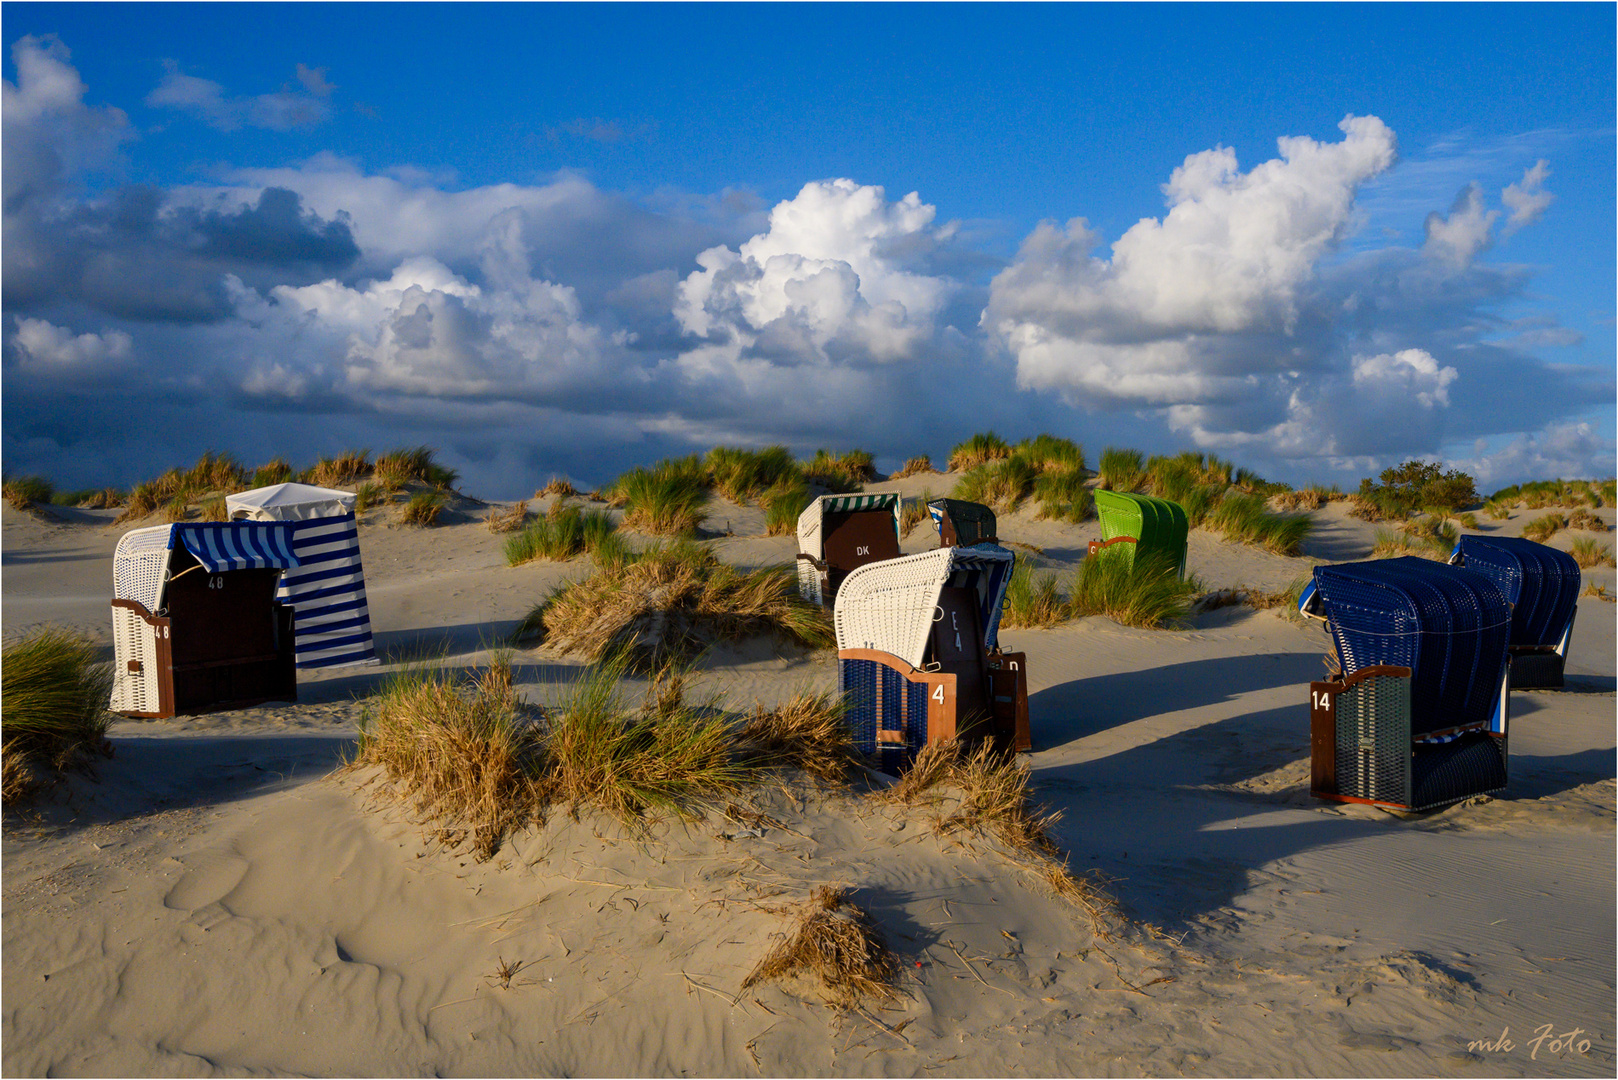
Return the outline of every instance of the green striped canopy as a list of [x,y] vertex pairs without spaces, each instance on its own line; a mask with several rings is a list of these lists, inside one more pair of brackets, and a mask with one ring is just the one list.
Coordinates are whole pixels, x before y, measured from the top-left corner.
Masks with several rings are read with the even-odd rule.
[[1189,527],[1185,510],[1175,502],[1151,496],[1097,489],[1094,495],[1104,541],[1123,536],[1136,538],[1137,544],[1118,544],[1105,549],[1111,557],[1121,557],[1133,562],[1137,551],[1155,552],[1168,559],[1184,575]]
[[836,496],[826,496],[822,498],[822,513],[826,514],[870,510],[894,509],[900,503],[899,493],[882,493],[880,494],[856,494]]

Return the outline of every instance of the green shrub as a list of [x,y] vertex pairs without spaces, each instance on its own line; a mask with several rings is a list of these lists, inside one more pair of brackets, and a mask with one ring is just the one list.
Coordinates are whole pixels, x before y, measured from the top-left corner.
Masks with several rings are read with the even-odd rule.
[[3,800],[8,803],[27,798],[48,782],[51,773],[85,765],[95,756],[111,754],[105,733],[112,718],[107,711],[113,676],[109,666],[97,661],[99,649],[86,639],[61,629],[47,628],[28,635],[0,651],[0,755],[3,759]]
[[1138,450],[1110,447],[1103,449],[1099,466],[1099,486],[1104,489],[1125,492],[1134,492],[1145,479],[1145,473],[1142,454]]
[[975,434],[952,449],[947,465],[947,472],[965,472],[1010,456],[1011,450],[1007,443],[992,431]]
[[1367,477],[1361,481],[1360,495],[1375,504],[1383,516],[1395,519],[1406,517],[1422,509],[1431,507],[1456,512],[1480,502],[1471,476],[1457,470],[1443,471],[1439,465],[1418,460],[1411,460],[1381,472],[1379,485]]

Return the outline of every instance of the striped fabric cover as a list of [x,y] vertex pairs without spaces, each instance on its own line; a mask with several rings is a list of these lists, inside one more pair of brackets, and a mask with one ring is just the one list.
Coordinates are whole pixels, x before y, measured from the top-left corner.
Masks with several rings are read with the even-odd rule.
[[300,566],[292,541],[292,529],[287,523],[234,522],[179,524],[172,526],[168,546],[171,551],[178,540],[210,574],[243,569],[268,568],[292,569]]
[[354,513],[336,517],[318,518],[286,523],[292,531],[292,548],[299,566],[282,574],[277,600],[295,607],[296,663],[300,669],[380,663],[375,655]]
[[898,506],[901,497],[896,493],[880,493],[821,497],[823,514],[894,508]]

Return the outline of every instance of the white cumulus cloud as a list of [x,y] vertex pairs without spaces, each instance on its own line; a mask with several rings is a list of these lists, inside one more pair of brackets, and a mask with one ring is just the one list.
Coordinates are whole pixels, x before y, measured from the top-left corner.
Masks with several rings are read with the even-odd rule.
[[1541,159],[1532,167],[1526,170],[1521,180],[1507,186],[1502,192],[1502,201],[1511,211],[1506,227],[1508,233],[1539,220],[1556,197],[1543,189],[1544,182],[1551,174],[1547,161]]
[[133,343],[130,334],[117,330],[110,330],[102,334],[90,333],[74,334],[71,330],[38,318],[17,318],[12,343],[22,369],[35,372],[60,374],[99,368],[125,361],[132,355]]

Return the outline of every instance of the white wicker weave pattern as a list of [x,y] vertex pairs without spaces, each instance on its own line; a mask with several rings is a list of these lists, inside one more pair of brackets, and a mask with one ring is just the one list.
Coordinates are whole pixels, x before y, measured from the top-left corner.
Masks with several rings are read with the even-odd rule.
[[852,571],[842,583],[835,602],[834,623],[838,649],[874,649],[888,652],[919,668],[923,662],[931,623],[937,610],[940,591],[953,569],[974,563],[1011,562],[1014,556],[1003,548],[983,546],[972,548],[945,548],[865,565]]
[[114,598],[136,600],[155,615],[159,607],[169,558],[170,537],[174,526],[164,525],[133,530],[123,535],[115,549],[114,562]]
[[[110,705],[111,711],[142,713],[158,711],[159,700],[156,641],[151,628],[136,612],[124,607],[113,607],[112,611],[115,643],[115,676]],[[139,661],[140,672],[129,672],[129,660]]]

